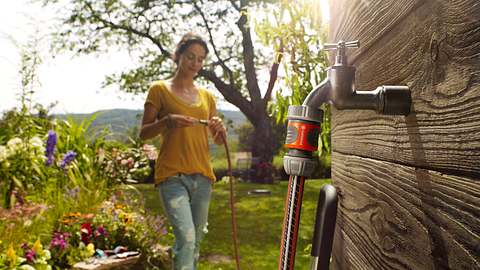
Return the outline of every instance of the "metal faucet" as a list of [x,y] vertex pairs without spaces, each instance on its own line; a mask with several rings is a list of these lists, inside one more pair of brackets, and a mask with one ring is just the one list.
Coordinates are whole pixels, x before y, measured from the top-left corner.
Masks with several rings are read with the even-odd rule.
[[360,91],[354,89],[355,73],[355,67],[348,65],[346,53],[346,48],[359,48],[359,40],[348,42],[340,41],[337,43],[328,43],[324,44],[324,49],[329,51],[336,50],[335,64],[327,70],[327,76],[325,80],[312,90],[302,104],[306,106],[317,108],[323,103],[332,103],[338,109],[368,109],[377,111],[379,113],[389,115],[408,115],[410,112],[411,98],[410,91],[408,86],[381,86],[372,91]]
[[[284,158],[284,169],[289,176],[289,183],[286,201],[279,264],[279,270],[293,270],[294,266],[296,247],[305,179],[315,171],[317,160],[313,156],[313,152],[318,149],[318,138],[323,117],[323,112],[319,107],[324,103],[332,103],[338,110],[349,109],[361,109],[374,110],[381,114],[392,115],[406,115],[410,114],[411,96],[408,86],[381,86],[371,91],[363,91],[355,90],[354,84],[355,76],[355,67],[348,65],[346,53],[346,48],[359,48],[359,41],[346,42],[342,41],[335,44],[324,44],[324,50],[336,50],[335,64],[328,69],[326,79],[311,92],[300,106],[290,106],[287,113],[288,125],[285,147],[289,149]],[[325,185],[320,192],[317,208],[316,220],[312,246],[312,261],[311,270],[328,270],[335,228],[338,199],[336,189],[331,185]]]

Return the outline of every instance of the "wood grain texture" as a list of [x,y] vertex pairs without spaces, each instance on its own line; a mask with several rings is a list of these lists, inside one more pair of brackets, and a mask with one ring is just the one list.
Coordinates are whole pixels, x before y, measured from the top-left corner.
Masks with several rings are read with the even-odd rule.
[[[376,41],[357,58],[355,64],[357,68],[356,88],[362,90],[370,90],[382,85],[408,85],[412,92],[413,103],[411,115],[407,117],[399,116],[381,116],[373,112],[356,110],[346,111],[333,110],[332,135],[332,143],[334,151],[434,170],[450,174],[480,179],[480,1],[474,0],[439,1],[434,0],[416,1],[377,1],[349,0],[348,8],[332,35],[338,39],[346,37],[352,39],[358,36],[361,29],[380,29],[385,21],[401,20],[381,36],[373,40],[372,35],[365,36],[367,40]],[[388,3],[394,11],[383,11]],[[365,11],[363,2],[369,2],[369,8]],[[401,2],[403,6],[398,6],[392,2]],[[363,18],[374,18],[367,21]],[[406,16],[399,16],[408,12]]]
[[331,29],[328,40],[332,42],[340,40],[346,41],[359,39],[362,47],[348,51],[349,62],[357,67],[355,86],[357,90],[372,90],[381,85],[408,85],[412,93],[412,112],[408,117],[378,115],[374,112],[354,110],[332,110],[332,180],[340,193],[339,208],[333,255],[333,269],[480,269],[480,0],[384,0],[380,1],[362,0],[331,0]]
[[333,153],[336,162],[332,170],[332,180],[339,193],[339,210],[334,245],[333,269],[480,269],[480,186],[478,181],[469,178],[447,175],[436,172],[365,158]]
[[370,47],[386,34],[391,31],[409,15],[414,10],[426,2],[426,0],[383,0],[379,1],[371,0],[329,0],[331,21],[328,42],[336,42],[340,40],[348,41],[359,40],[361,45],[360,49],[352,50],[349,55],[352,61],[364,52],[368,51]]

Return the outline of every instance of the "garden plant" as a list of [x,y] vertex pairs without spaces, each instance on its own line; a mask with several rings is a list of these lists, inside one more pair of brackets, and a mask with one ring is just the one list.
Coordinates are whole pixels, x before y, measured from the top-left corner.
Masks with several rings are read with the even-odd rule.
[[79,123],[70,120],[62,121],[40,117],[25,110],[12,110],[1,119],[0,146],[0,196],[2,204],[0,210],[0,269],[64,269],[94,256],[100,257],[113,254],[121,250],[136,250],[142,254],[142,262],[147,267],[157,268],[167,263],[168,256],[166,248],[160,243],[168,243],[169,234],[163,217],[150,215],[143,211],[143,198],[130,183],[143,179],[150,174],[149,157],[152,147],[130,148],[123,146],[119,150],[114,143],[104,140],[105,132],[96,133],[95,137],[90,137],[88,131],[95,116]]

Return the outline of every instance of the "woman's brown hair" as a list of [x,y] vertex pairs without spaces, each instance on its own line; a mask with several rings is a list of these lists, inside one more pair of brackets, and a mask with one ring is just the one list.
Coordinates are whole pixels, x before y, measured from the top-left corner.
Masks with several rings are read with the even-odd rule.
[[207,47],[207,44],[203,38],[193,33],[186,33],[181,39],[177,45],[174,53],[172,56],[173,61],[178,64],[179,58],[181,54],[185,52],[188,47],[193,44],[198,44],[202,46],[205,50],[205,51],[207,55],[209,51]]

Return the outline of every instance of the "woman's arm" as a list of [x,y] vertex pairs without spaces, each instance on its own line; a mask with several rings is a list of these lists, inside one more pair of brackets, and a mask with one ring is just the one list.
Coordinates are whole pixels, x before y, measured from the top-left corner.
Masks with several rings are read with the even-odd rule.
[[168,129],[173,128],[181,128],[185,127],[192,126],[199,121],[194,118],[189,116],[177,114],[168,114],[162,118],[158,119],[158,111],[150,102],[145,104],[144,114],[142,122],[142,126],[139,135],[142,140],[150,139],[162,133]]
[[226,130],[223,124],[223,122],[221,118],[217,116],[217,112],[215,99],[214,98],[210,93],[209,97],[210,107],[210,111],[208,125],[211,134],[213,138],[214,143],[218,145],[222,144],[223,142],[222,136],[226,141]]
[[144,112],[141,129],[139,135],[142,140],[146,140],[154,137],[161,133],[167,129],[167,120],[169,117],[165,116],[158,120],[158,111],[151,103],[146,103],[144,108]]

